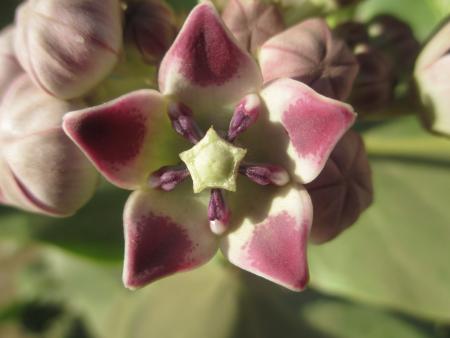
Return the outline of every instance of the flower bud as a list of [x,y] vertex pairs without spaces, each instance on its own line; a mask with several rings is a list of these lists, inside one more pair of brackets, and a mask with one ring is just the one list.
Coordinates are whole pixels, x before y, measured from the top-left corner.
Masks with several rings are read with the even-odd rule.
[[229,0],[222,14],[223,20],[243,48],[254,54],[256,54],[260,46],[268,39],[274,35],[282,31],[285,27],[281,13],[276,5],[263,3],[261,0]]
[[12,44],[13,40],[14,28],[10,26],[0,31],[0,102],[10,84],[17,76],[23,72],[14,54],[13,46]]
[[14,81],[3,99],[0,109],[0,188],[2,192],[4,203],[34,212],[56,216],[67,216],[72,214],[90,199],[97,185],[98,175],[91,164],[63,132],[61,125],[64,113],[81,107],[80,103],[62,101],[48,95],[33,84],[28,75],[24,74]]
[[142,56],[145,62],[152,64],[159,63],[175,38],[177,31],[174,14],[170,8],[163,1],[157,0],[136,0],[128,3],[126,11],[125,37],[126,41],[134,44]]
[[450,38],[450,20],[447,20],[427,43],[421,52],[416,62],[414,75],[420,98],[424,108],[422,112],[422,120],[426,128],[436,133],[444,135],[450,136]]
[[354,84],[351,95],[349,99],[350,103],[361,113],[370,113],[378,110],[389,104],[393,100],[395,81],[393,74],[392,65],[384,55],[375,49],[371,48],[366,45],[358,45],[355,50],[355,54],[359,64],[359,72]]
[[338,25],[334,30],[335,35],[340,38],[344,40],[351,49],[355,48],[359,44],[367,44],[369,41],[369,36],[366,29],[365,25],[359,22],[353,21],[348,21]]
[[406,74],[410,74],[419,51],[420,46],[408,24],[400,20],[393,16],[385,14],[387,15],[380,15],[374,18],[369,22],[367,30],[371,40],[371,45],[384,53],[391,61],[394,66],[394,70],[399,77]]
[[317,18],[307,20],[288,29],[266,41],[261,48],[259,59],[265,83],[278,78],[288,77],[303,82],[321,94],[336,99],[343,100],[347,98],[350,93],[352,85],[358,71],[358,65],[355,58],[345,42],[333,36],[325,20]]
[[73,0],[69,1],[53,0],[29,0],[18,8],[16,15],[16,30],[14,46],[19,61],[36,85],[49,94],[62,99],[69,99],[82,96],[100,82],[113,68],[117,60],[122,41],[121,12],[119,0]]
[[343,137],[336,146],[320,175],[312,182],[306,185],[311,197],[313,205],[313,222],[311,232],[312,242],[321,243],[331,240],[347,228],[356,222],[362,212],[369,207],[373,198],[373,191],[370,166],[362,139],[358,133],[350,130]]

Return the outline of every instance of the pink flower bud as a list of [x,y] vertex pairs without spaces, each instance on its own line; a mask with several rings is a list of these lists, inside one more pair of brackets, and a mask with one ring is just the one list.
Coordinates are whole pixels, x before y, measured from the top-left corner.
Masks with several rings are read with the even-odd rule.
[[3,203],[15,206],[29,211],[56,216],[67,216],[72,214],[88,201],[96,188],[98,175],[93,167],[85,157],[63,132],[61,126],[63,113],[82,107],[80,103],[62,101],[48,95],[34,85],[27,75],[23,74],[12,83],[0,106],[0,189],[3,195]]
[[18,8],[16,18],[15,50],[20,63],[35,83],[49,94],[62,99],[68,99],[82,96],[95,86],[111,71],[117,60],[122,41],[121,10],[118,0],[74,0],[70,1],[52,0],[29,0]]
[[359,72],[354,84],[349,101],[360,114],[372,113],[385,107],[392,101],[394,94],[395,79],[392,65],[388,58],[382,53],[375,49],[371,48],[366,45],[358,45],[355,50],[355,54],[359,64]]
[[352,85],[358,70],[358,65],[355,58],[345,42],[333,36],[325,20],[318,18],[312,18],[298,24],[269,39],[262,45],[259,56],[264,81],[268,82],[278,78],[288,77],[303,82],[321,94],[336,99],[343,100],[347,98],[350,93]]
[[313,204],[313,223],[311,231],[312,242],[321,243],[331,240],[347,228],[356,222],[362,212],[369,207],[373,198],[373,191],[370,166],[362,139],[355,131],[348,131],[334,149],[325,167],[319,176],[312,182],[306,185],[307,189],[310,194]]
[[229,0],[222,14],[222,18],[227,26],[231,31],[243,48],[255,54],[261,45],[268,39],[274,35],[282,31],[285,27],[281,13],[276,5],[263,3],[261,0]]
[[13,40],[14,29],[11,25],[0,32],[0,103],[6,91],[9,86],[14,79],[23,72],[14,54],[12,42]]
[[156,0],[138,0],[129,3],[126,12],[125,37],[126,41],[133,43],[137,48],[145,61],[152,64],[159,63],[175,38],[177,31],[174,14],[168,5],[162,1]]
[[436,133],[444,135],[450,136],[450,39],[450,20],[447,20],[436,33],[427,43],[421,52],[417,60],[414,74],[423,107],[422,116],[422,120],[426,128]]

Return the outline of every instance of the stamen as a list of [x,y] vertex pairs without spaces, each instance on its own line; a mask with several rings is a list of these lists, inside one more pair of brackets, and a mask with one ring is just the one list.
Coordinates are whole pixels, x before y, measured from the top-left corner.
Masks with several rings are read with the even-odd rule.
[[289,182],[289,176],[286,170],[281,167],[276,165],[254,164],[244,164],[239,167],[239,173],[247,177],[254,182],[258,184],[263,185],[273,184],[279,186],[283,186]]
[[190,175],[189,171],[187,169],[183,164],[179,166],[164,166],[159,169],[151,174],[148,179],[148,183],[150,187],[161,190],[168,191],[172,190],[180,183]]
[[204,134],[196,123],[192,116],[192,112],[189,107],[181,103],[177,102],[178,103],[171,103],[168,110],[168,114],[173,126],[174,130],[179,134],[190,141],[191,143],[195,144],[203,138]]
[[219,189],[211,189],[211,195],[209,204],[208,209],[208,217],[210,221],[210,227],[211,231],[217,235],[221,235],[228,229],[228,225],[231,213],[226,204],[222,191]]
[[258,95],[254,94],[249,94],[240,101],[236,107],[232,118],[230,122],[227,138],[230,142],[234,141],[237,136],[246,130],[255,123],[260,113],[261,107],[261,101]]

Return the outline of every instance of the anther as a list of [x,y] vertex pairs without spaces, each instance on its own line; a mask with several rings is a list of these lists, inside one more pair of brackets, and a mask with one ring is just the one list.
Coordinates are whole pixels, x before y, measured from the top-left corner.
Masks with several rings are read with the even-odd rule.
[[283,186],[289,182],[289,176],[286,170],[281,167],[276,165],[256,164],[244,164],[239,167],[239,173],[245,176],[254,182],[261,185],[267,185],[271,184],[279,186]]
[[234,141],[237,136],[246,130],[255,123],[260,113],[261,107],[261,101],[258,95],[254,94],[249,94],[242,99],[236,107],[230,123],[227,138],[230,142]]
[[164,166],[159,169],[151,174],[148,179],[148,183],[150,187],[161,190],[168,191],[172,190],[180,183],[190,175],[189,171],[187,169],[183,164],[179,166]]
[[219,189],[211,189],[211,195],[209,204],[208,209],[208,217],[210,221],[210,228],[213,233],[217,235],[221,235],[228,229],[228,225],[231,213],[226,204],[222,191]]
[[192,112],[189,107],[181,103],[177,102],[178,103],[171,103],[168,109],[168,114],[171,121],[173,127],[176,132],[194,144],[201,140],[203,138],[204,134],[196,123],[192,116]]

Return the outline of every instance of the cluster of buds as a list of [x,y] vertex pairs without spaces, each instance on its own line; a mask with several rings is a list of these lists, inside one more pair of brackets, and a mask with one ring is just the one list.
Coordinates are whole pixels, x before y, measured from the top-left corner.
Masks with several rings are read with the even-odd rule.
[[402,82],[408,82],[416,58],[420,47],[410,27],[404,22],[390,15],[379,15],[367,23],[349,21],[341,24],[335,28],[335,33],[346,41],[353,51],[358,61],[360,69],[353,88],[349,102],[362,112],[369,113],[379,111],[392,102],[396,94],[396,86]]

